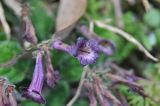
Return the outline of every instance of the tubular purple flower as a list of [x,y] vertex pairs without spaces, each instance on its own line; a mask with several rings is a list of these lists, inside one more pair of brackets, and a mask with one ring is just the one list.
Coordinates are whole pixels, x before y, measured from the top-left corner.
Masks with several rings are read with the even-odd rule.
[[71,47],[71,46],[68,45],[59,40],[54,40],[52,46],[53,48],[61,51],[68,52],[69,54],[69,51]]
[[41,96],[41,93],[43,85],[44,79],[44,75],[42,61],[42,55],[40,50],[39,49],[36,59],[36,63],[33,75],[32,81],[29,87],[29,88],[24,91],[22,96],[29,98],[38,103],[44,104],[45,102],[44,98]]

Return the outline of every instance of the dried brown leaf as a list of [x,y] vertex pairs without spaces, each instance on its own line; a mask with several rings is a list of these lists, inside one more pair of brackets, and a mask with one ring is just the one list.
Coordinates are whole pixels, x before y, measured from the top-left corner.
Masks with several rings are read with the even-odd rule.
[[[67,35],[70,31],[74,28],[72,28],[79,19],[84,13],[86,9],[87,5],[87,0],[61,0],[60,3],[60,4],[57,17],[56,22],[56,32],[62,31],[63,30],[67,28],[68,30],[63,32],[66,34],[61,34],[62,37]],[[68,33],[66,33],[67,31]],[[57,36],[56,34],[55,36]]]

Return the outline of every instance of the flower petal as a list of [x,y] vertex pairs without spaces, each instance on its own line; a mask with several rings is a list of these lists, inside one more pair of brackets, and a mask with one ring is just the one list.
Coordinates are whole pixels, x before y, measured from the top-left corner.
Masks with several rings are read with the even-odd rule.
[[115,48],[114,44],[110,41],[108,40],[100,40],[98,43],[99,47],[99,51],[100,51],[106,54],[107,55],[111,55],[113,52]]
[[26,90],[25,93],[24,91],[22,96],[26,97],[27,98],[31,99],[36,102],[41,104],[45,104],[45,100],[44,99],[39,92],[35,91]]

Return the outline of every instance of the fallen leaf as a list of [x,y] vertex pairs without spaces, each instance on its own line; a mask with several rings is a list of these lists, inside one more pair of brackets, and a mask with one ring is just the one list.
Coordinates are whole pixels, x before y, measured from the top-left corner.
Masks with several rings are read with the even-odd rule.
[[[56,32],[57,32],[61,31],[65,33],[66,34],[61,34],[61,37],[63,37],[67,35],[66,32],[70,33],[69,32],[73,29],[73,27],[75,24],[84,13],[86,9],[87,5],[87,0],[61,0],[60,3],[60,4],[57,17],[56,22]],[[55,37],[59,36],[59,34],[55,34]]]

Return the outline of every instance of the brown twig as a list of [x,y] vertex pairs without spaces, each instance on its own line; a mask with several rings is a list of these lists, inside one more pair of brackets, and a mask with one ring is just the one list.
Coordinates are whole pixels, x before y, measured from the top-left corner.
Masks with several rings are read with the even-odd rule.
[[85,66],[81,76],[80,82],[77,90],[75,95],[74,96],[68,103],[66,106],[72,106],[76,100],[77,100],[79,96],[84,82],[85,78],[88,68],[88,66]]
[[142,3],[146,11],[148,11],[151,7],[148,0],[142,0]]
[[10,8],[12,9],[16,16],[17,15],[19,18],[21,15],[21,8],[22,10],[21,4],[17,1],[19,0],[3,0],[6,5]]
[[107,25],[99,21],[96,21],[95,23],[98,27],[103,28],[107,30],[111,31],[118,34],[126,39],[138,47],[140,51],[141,49],[142,53],[143,51],[145,55],[149,58],[156,62],[158,61],[158,59],[150,54],[139,41],[138,41],[131,35],[126,32],[125,32],[122,30],[113,26]]
[[124,25],[121,19],[122,17],[122,13],[121,2],[120,4],[121,0],[112,0],[114,8],[115,13],[116,23],[119,28],[123,29]]
[[9,25],[6,20],[3,7],[2,6],[2,5],[0,1],[0,21],[2,24],[4,31],[6,35],[7,39],[10,39],[10,33],[11,31]]

